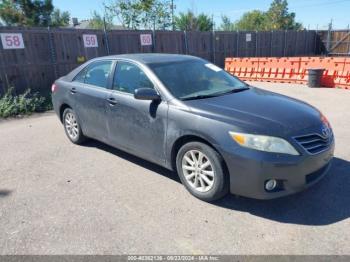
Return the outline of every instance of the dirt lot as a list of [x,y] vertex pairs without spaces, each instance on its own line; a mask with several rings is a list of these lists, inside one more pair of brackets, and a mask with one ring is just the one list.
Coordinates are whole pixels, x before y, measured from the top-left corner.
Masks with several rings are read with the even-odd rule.
[[350,90],[314,89],[293,85],[254,83],[258,86],[304,100],[321,109],[333,125],[336,138],[336,157],[330,174],[318,184],[305,192],[285,198],[269,201],[260,201],[230,196],[215,204],[208,204],[195,199],[184,189],[175,175],[164,169],[100,143],[92,141],[83,146],[75,146],[68,141],[57,118],[53,112],[20,120],[0,121],[0,254],[281,254],[350,254],[350,145],[349,141],[350,119]]

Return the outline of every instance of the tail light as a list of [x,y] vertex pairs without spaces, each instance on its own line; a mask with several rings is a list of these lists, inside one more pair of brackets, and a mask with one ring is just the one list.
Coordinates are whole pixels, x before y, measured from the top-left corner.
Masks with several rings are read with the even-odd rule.
[[58,86],[54,83],[54,85],[53,83],[51,89],[52,93],[54,93],[58,90]]

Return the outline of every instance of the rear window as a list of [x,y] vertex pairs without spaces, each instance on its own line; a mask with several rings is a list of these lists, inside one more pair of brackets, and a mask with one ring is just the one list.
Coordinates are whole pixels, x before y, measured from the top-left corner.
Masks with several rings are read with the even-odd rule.
[[96,86],[98,87],[107,88],[107,86],[108,78],[111,72],[112,68],[112,61],[100,61],[92,63],[85,68],[79,73],[77,75],[74,79],[73,81],[87,84]]

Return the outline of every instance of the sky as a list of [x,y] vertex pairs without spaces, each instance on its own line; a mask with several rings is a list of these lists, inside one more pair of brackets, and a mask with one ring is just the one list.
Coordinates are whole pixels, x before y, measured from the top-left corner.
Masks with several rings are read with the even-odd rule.
[[[289,10],[296,13],[296,20],[304,25],[305,28],[314,29],[327,29],[332,18],[333,20],[333,29],[346,29],[350,23],[350,0],[289,0]],[[227,15],[233,21],[239,19],[241,15],[245,12],[257,9],[265,12],[269,7],[272,0],[186,0],[174,0],[176,7],[175,13],[187,11],[189,9],[194,10],[196,14],[204,12],[209,15],[213,15],[216,27],[221,24],[221,15]],[[62,10],[70,11],[72,17],[76,17],[80,20],[91,18],[91,11],[96,10],[102,12],[102,6],[103,0],[53,0],[54,5]]]

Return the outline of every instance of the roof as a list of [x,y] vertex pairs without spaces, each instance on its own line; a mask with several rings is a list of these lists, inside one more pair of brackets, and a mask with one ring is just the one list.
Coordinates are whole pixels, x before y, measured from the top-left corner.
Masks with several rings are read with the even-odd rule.
[[[107,56],[94,58],[86,62],[86,63],[90,63],[94,61],[100,61],[106,59],[126,59],[141,63],[142,64],[168,63],[188,61],[198,60],[202,60],[201,58],[193,56],[187,55],[174,54],[156,53],[133,53],[135,54],[131,54],[113,55]],[[83,67],[87,65],[84,63],[69,73],[66,77],[70,82],[75,76]]]
[[[66,26],[66,28],[83,29],[93,29],[95,28],[91,28],[90,23],[91,20],[82,20],[76,25],[70,24]],[[111,30],[125,30],[128,28],[126,28],[121,25],[112,25],[110,29]]]
[[184,61],[195,60],[200,59],[200,58],[192,56],[186,55],[174,54],[154,53],[138,53],[136,54],[130,54],[116,55],[104,57],[99,57],[102,58],[115,58],[113,59],[123,58],[132,60],[145,64],[159,63],[174,62]]

